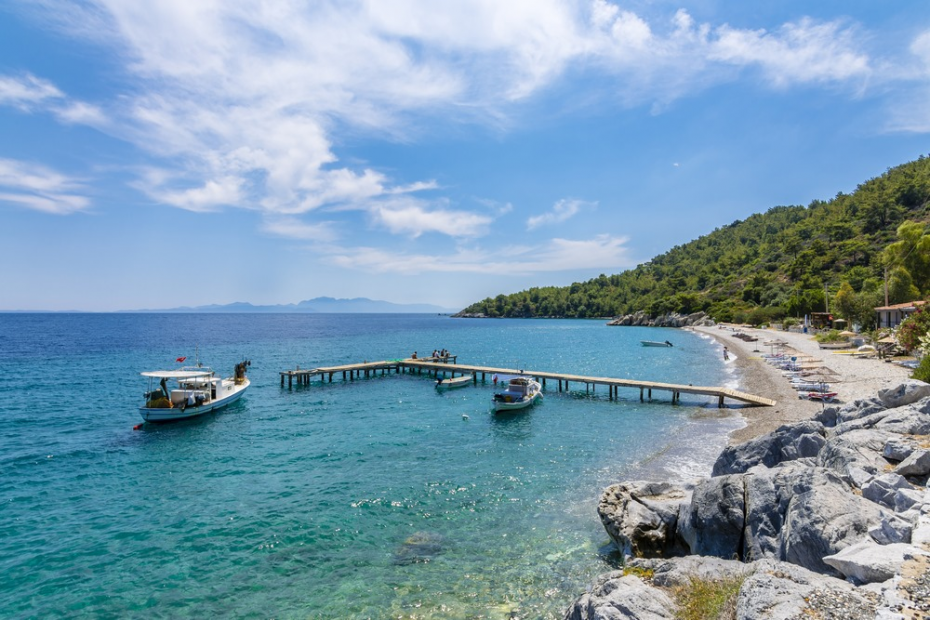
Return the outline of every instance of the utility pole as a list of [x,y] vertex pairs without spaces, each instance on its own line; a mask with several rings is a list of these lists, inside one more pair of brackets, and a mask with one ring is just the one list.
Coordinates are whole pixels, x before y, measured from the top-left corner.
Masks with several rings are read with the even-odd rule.
[[888,292],[888,269],[887,264],[884,267],[884,302],[886,308],[889,305]]

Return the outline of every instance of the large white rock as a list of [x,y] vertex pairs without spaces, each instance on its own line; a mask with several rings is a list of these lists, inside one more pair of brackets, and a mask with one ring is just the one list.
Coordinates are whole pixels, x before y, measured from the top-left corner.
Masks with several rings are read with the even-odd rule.
[[930,396],[930,384],[920,381],[912,379],[891,388],[880,390],[878,394],[879,398],[884,405],[889,408],[894,408],[914,403],[926,397]]
[[601,576],[591,590],[577,599],[564,615],[564,620],[674,620],[676,616],[676,605],[663,591],[648,585],[636,576],[623,576],[622,572],[616,571]]
[[925,553],[911,545],[901,543],[888,545],[880,545],[871,540],[867,539],[853,545],[849,546],[835,554],[824,557],[823,561],[843,574],[846,578],[858,583],[874,583],[887,581],[900,572],[902,565],[906,558]]

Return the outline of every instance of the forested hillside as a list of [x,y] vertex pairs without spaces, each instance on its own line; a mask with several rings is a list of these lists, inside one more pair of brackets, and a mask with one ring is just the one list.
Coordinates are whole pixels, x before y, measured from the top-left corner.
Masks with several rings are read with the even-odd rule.
[[689,243],[674,248],[629,271],[561,287],[542,287],[486,299],[470,306],[461,312],[496,317],[610,317],[642,311],[655,316],[671,312],[688,313],[703,310],[719,321],[762,322],[824,310],[825,294],[829,294],[830,310],[865,326],[873,320],[873,307],[884,304],[884,287],[887,276],[890,303],[904,302],[930,295],[930,235],[926,234],[930,213],[930,158],[921,156],[918,160],[890,169],[883,175],[860,184],[852,194],[840,193],[828,202],[816,200],[807,206],[780,206],[720,228]]

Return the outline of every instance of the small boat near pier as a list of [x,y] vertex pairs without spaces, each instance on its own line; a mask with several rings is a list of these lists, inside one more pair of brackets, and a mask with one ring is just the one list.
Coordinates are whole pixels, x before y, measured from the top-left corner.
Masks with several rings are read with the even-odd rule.
[[542,397],[541,384],[529,377],[519,376],[507,378],[508,382],[504,391],[495,393],[492,400],[492,404],[495,412],[518,410],[531,406]]
[[474,376],[470,374],[458,377],[446,378],[436,380],[436,389],[441,390],[455,389],[456,388],[464,387],[470,384],[474,381]]

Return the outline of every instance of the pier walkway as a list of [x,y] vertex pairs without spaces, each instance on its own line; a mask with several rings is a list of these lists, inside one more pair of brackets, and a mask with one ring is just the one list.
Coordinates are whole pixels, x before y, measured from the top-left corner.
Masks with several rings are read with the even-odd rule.
[[619,398],[618,392],[620,388],[640,389],[640,402],[652,397],[652,390],[670,392],[673,403],[680,402],[680,394],[685,394],[718,397],[718,406],[723,408],[726,398],[755,406],[774,406],[777,401],[724,387],[709,387],[602,377],[592,377],[563,373],[457,364],[455,355],[446,358],[402,359],[368,362],[310,369],[287,370],[280,373],[282,388],[287,378],[288,387],[292,388],[295,378],[298,385],[309,385],[315,376],[322,382],[332,382],[333,376],[340,374],[344,380],[396,373],[410,373],[436,375],[443,373],[454,375],[473,374],[475,384],[480,380],[484,383],[490,375],[523,375],[535,378],[545,389],[547,380],[557,382],[559,392],[568,391],[571,383],[584,384],[587,392],[594,392],[597,386],[607,387],[609,399]]

